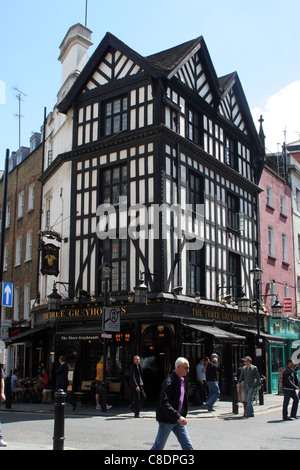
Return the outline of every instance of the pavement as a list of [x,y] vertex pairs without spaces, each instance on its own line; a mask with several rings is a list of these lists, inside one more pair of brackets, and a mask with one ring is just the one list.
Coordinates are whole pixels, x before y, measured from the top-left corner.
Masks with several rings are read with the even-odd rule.
[[[72,411],[72,406],[66,402],[65,409],[65,419],[74,416],[79,417],[94,416],[106,418],[113,417],[125,418],[134,416],[132,412],[128,406],[114,406],[105,413],[100,410],[96,410],[95,405],[84,404],[78,403],[76,410]],[[233,403],[229,400],[218,400],[215,405],[215,411],[208,411],[205,405],[200,406],[190,405],[189,408],[188,419],[224,418],[224,416],[233,416],[237,414],[243,415],[243,406],[240,402],[238,405],[238,413],[233,408]],[[55,417],[55,404],[44,404],[24,403],[16,402],[11,405],[11,408],[6,408],[4,403],[1,406],[1,414],[6,413],[22,413],[51,414]],[[266,413],[274,409],[281,410],[284,396],[276,394],[264,394],[264,404],[254,403],[255,415]],[[10,441],[8,447],[1,447],[1,450],[52,450],[50,446],[13,442]],[[155,419],[155,406],[151,406],[142,409],[141,413],[141,417],[147,419]]]

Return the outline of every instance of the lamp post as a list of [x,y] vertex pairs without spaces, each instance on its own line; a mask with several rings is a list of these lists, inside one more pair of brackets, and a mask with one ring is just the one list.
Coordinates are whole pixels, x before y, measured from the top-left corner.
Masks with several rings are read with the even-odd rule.
[[260,328],[260,320],[259,316],[260,302],[260,289],[261,277],[263,272],[261,268],[259,268],[256,264],[256,267],[249,272],[253,275],[255,287],[255,298],[256,304],[257,326],[257,355],[258,357],[262,357],[262,353],[260,354],[261,347]]
[[[104,332],[103,343],[103,373],[102,382],[101,405],[101,412],[107,412],[106,387],[106,381],[105,383],[106,377],[106,340]],[[107,305],[108,283],[110,279],[112,270],[111,265],[107,262],[105,262],[100,266],[101,270],[101,279],[104,280],[105,284],[104,309]],[[102,317],[102,329],[105,333],[104,310],[103,308]]]

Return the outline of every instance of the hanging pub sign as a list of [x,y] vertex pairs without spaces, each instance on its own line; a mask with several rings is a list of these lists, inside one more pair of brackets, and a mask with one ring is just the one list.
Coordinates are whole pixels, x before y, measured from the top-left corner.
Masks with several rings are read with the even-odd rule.
[[42,247],[42,254],[41,271],[43,275],[49,275],[58,276],[59,270],[59,247],[52,244],[44,244]]

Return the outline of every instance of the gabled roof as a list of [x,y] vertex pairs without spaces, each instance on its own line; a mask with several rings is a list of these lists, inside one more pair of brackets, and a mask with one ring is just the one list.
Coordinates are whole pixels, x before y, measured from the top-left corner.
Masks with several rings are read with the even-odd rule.
[[155,77],[159,76],[161,72],[157,71],[153,65],[143,57],[137,53],[128,46],[110,33],[108,31],[91,57],[75,82],[65,97],[58,105],[59,111],[66,113],[75,97],[79,94],[101,60],[101,59],[110,47],[120,51],[123,53],[134,62],[151,75]]
[[[72,104],[73,100],[84,90],[89,80],[93,87],[98,79],[94,74],[100,64],[111,50],[117,51],[129,61],[133,71],[132,73],[145,72],[154,78],[183,78],[182,69],[187,69],[188,61],[191,67],[191,60],[197,55],[197,61],[192,64],[193,68],[205,67],[199,74],[205,77],[206,86],[210,91],[204,90],[202,97],[206,98],[207,94],[211,93],[207,103],[218,106],[222,114],[229,119],[234,115],[233,121],[242,131],[247,128],[253,136],[262,155],[264,153],[256,130],[248,104],[237,73],[237,71],[218,78],[203,37],[201,36],[161,52],[143,57],[113,35],[108,32],[104,37],[64,99],[58,105],[59,111],[66,113]],[[185,83],[188,84],[188,78]]]
[[172,71],[195,49],[199,48],[199,43],[203,38],[201,36],[197,38],[161,52],[148,56],[147,59],[155,68],[162,71],[163,73]]
[[58,104],[58,108],[61,112],[66,113],[75,97],[78,95],[107,51],[110,47],[119,50],[151,76],[154,78],[164,77],[171,78],[182,65],[194,54],[201,48],[204,54],[206,65],[209,69],[215,92],[219,94],[217,77],[206,46],[202,36],[161,52],[151,55],[147,57],[143,57],[113,35],[108,32],[100,43],[77,79],[63,100]]

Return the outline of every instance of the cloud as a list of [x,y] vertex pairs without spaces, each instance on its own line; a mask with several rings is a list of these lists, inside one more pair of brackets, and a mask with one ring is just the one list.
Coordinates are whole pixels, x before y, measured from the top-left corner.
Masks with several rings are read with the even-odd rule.
[[258,120],[261,114],[264,120],[263,125],[264,133],[266,137],[265,143],[266,145],[266,151],[275,152],[280,151],[284,140],[288,143],[299,141],[300,137],[300,81],[294,81],[275,94],[269,97],[263,108],[256,108],[252,110],[252,115],[255,123],[258,127]]

